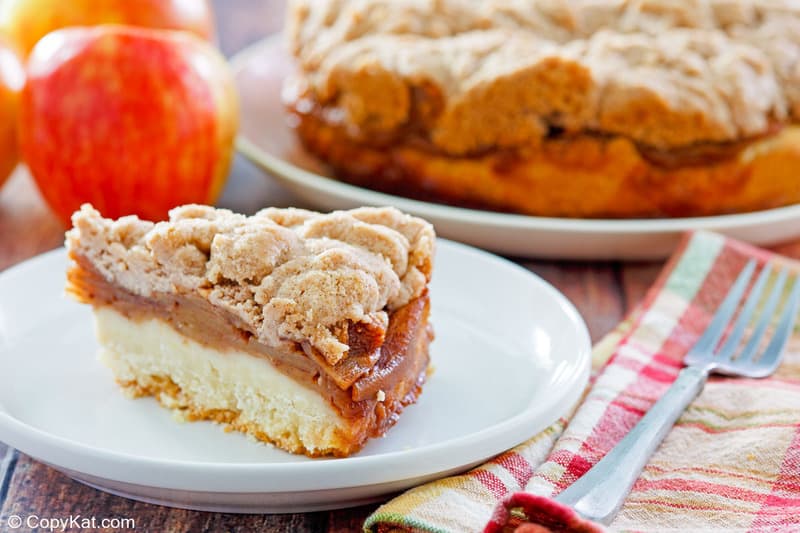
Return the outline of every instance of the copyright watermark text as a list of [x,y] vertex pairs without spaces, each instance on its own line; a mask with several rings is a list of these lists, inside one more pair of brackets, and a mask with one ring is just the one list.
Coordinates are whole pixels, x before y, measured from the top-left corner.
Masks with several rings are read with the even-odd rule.
[[[33,530],[56,532],[64,532],[70,530],[94,530],[98,529],[135,530],[135,518],[119,517],[111,517],[101,518],[94,516],[71,515],[64,517],[43,517],[33,514],[24,517],[11,514],[5,520],[5,526],[11,530],[23,528]],[[0,531],[3,525],[0,521]]]

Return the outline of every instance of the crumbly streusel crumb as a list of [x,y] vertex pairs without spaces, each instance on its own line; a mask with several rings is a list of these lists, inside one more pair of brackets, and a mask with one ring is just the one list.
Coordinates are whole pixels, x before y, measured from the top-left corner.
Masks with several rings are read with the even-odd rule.
[[779,123],[800,117],[800,4],[781,0],[532,0],[524,2],[509,0],[293,0],[290,5],[287,33],[301,68],[300,81],[287,96],[310,99],[337,113],[355,138],[391,137],[409,129],[423,132],[434,146],[451,155],[478,153],[487,149],[534,146],[553,129],[620,134],[647,146],[666,149],[707,142],[728,142],[764,134]]
[[127,216],[115,221],[104,218],[88,203],[72,216],[74,228],[67,232],[66,245],[70,251],[89,260],[106,279],[144,297],[158,292],[195,293],[242,318],[256,333],[261,341],[274,346],[282,342],[309,342],[332,366],[346,356],[349,347],[340,341],[335,332],[347,323],[387,324],[387,313],[421,295],[430,279],[435,237],[431,224],[391,208],[367,208],[323,214],[295,209],[266,209],[250,217],[206,206],[190,205],[171,210],[169,221],[154,223]]

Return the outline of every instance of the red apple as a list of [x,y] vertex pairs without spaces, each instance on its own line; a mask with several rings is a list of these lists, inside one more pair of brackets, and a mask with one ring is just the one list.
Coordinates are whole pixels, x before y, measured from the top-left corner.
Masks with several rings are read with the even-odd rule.
[[114,217],[130,214],[153,220],[165,219],[168,209],[184,203],[214,203],[227,177],[238,120],[238,106],[233,81],[224,59],[212,46],[188,33],[109,25],[86,28],[68,28],[48,34],[33,50],[27,66],[28,81],[21,95],[19,128],[21,151],[46,201],[64,221],[84,202],[92,202],[105,216]]
[[19,99],[19,94],[24,84],[25,78],[24,70],[18,57],[6,43],[0,41],[0,186],[3,184],[17,164],[18,160],[17,125],[17,118]]
[[189,31],[209,40],[214,33],[212,13],[207,0],[1,0],[0,5],[0,31],[18,48],[19,52],[27,56],[38,41],[51,31],[70,26],[90,26],[109,23],[139,26],[161,29],[172,29]]

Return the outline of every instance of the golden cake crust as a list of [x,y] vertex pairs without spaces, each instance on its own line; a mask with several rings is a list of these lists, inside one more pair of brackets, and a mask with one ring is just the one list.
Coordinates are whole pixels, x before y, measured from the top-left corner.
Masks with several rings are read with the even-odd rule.
[[465,158],[456,158],[434,153],[414,142],[371,147],[350,139],[339,129],[309,115],[300,115],[297,130],[304,144],[311,152],[332,165],[341,179],[362,186],[421,199],[471,207],[516,212],[540,216],[617,218],[699,216],[751,211],[800,203],[800,181],[796,175],[800,165],[800,127],[789,126],[777,133],[758,140],[726,146],[695,147],[696,152],[645,154],[627,138],[586,135],[544,141],[537,147],[521,152],[503,151]]

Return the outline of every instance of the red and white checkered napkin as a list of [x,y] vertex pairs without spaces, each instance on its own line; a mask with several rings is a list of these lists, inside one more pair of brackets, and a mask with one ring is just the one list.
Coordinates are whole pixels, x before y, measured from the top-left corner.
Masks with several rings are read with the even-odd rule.
[[[379,508],[364,524],[367,531],[494,532],[548,531],[531,523],[545,524],[554,531],[595,532],[604,528],[582,520],[572,511],[549,499],[580,477],[623,437],[676,377],[684,354],[703,330],[737,274],[750,257],[800,268],[788,260],[711,233],[699,232],[687,237],[637,310],[594,348],[595,374],[586,398],[568,420],[561,420],[532,439],[465,474],[416,487]],[[644,470],[609,531],[800,531],[800,332],[796,329],[778,372],[766,380],[712,377],[699,397],[688,408]]]

